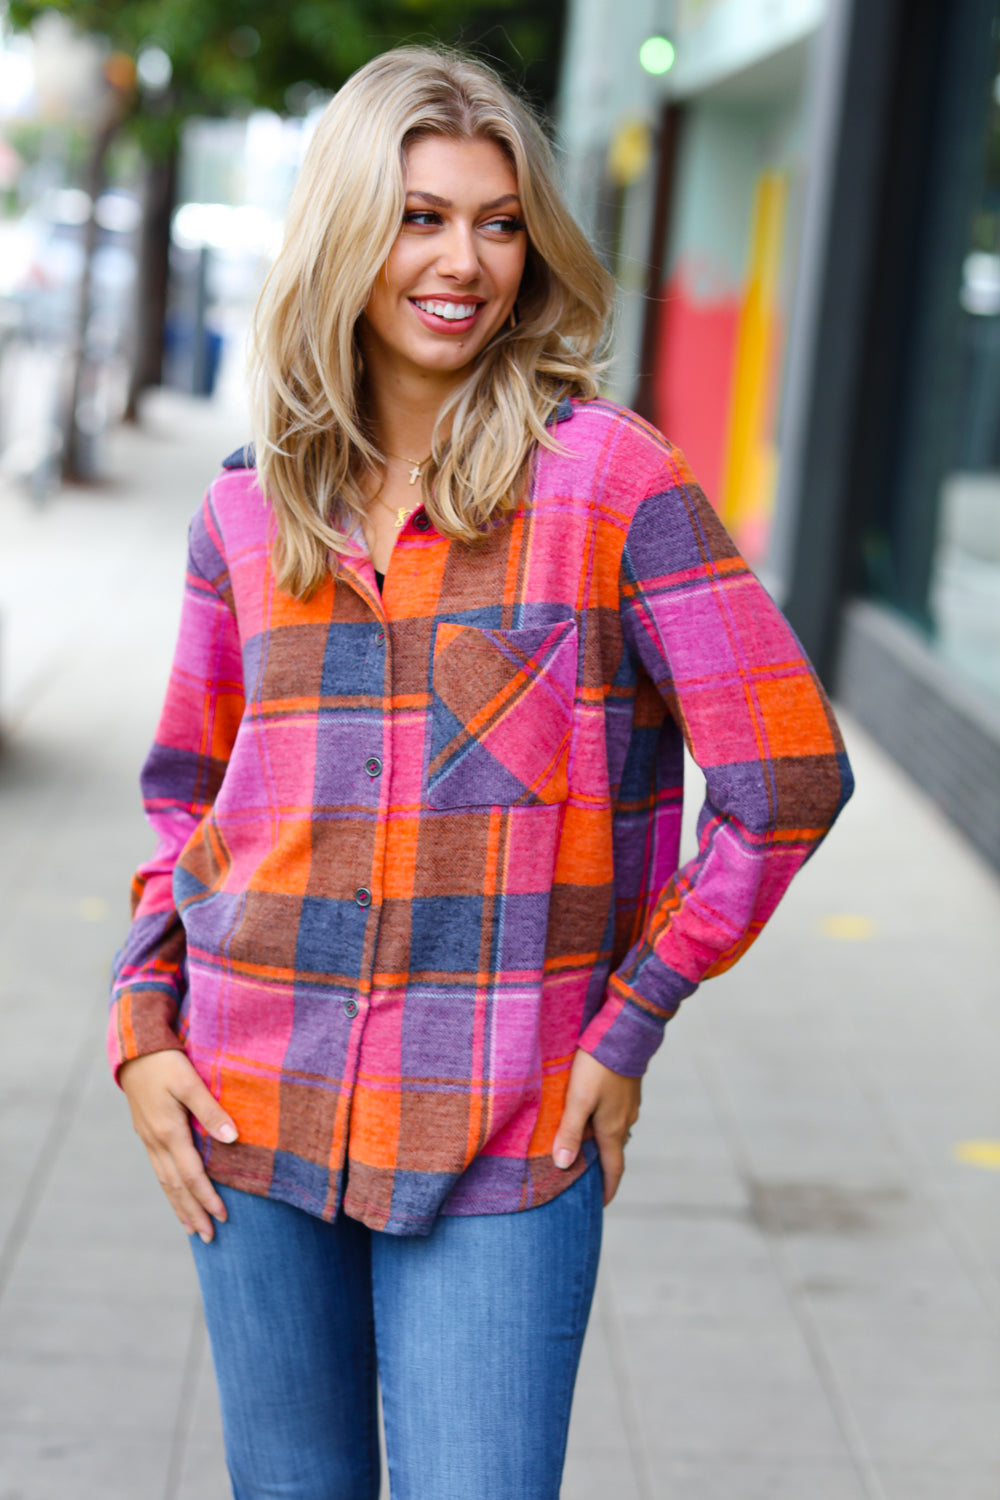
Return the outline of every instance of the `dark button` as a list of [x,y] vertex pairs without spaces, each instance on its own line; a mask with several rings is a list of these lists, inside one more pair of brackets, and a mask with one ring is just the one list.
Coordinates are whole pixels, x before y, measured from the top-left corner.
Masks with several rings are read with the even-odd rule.
[[414,518],[412,523],[415,530],[422,532],[426,532],[430,527],[430,521],[425,513],[419,512]]
[[386,637],[384,630],[380,629],[376,632],[375,641],[377,645],[384,645]]
[[367,888],[361,887],[356,890],[355,895],[355,900],[357,905],[362,908],[366,908],[370,906],[372,901],[372,892]]
[[347,1018],[352,1019],[358,1014],[359,1008],[357,1002],[353,999],[349,999],[343,1002],[344,1013]]
[[373,756],[366,760],[364,768],[369,776],[374,779],[382,772],[382,761],[377,757]]

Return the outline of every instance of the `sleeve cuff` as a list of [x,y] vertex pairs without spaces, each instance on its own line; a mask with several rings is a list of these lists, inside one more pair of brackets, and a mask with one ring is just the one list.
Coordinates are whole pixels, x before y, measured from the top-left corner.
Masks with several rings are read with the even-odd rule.
[[116,1083],[125,1062],[150,1053],[167,1050],[183,1050],[183,1044],[173,1025],[177,1009],[175,996],[172,990],[156,986],[121,990],[111,1006],[107,1036],[108,1057]]
[[630,992],[623,993],[609,987],[603,1004],[581,1035],[578,1045],[606,1067],[624,1076],[639,1077],[644,1074],[652,1057],[662,1042],[665,1027],[672,1014],[653,1015],[645,1008],[637,995],[632,1000]]

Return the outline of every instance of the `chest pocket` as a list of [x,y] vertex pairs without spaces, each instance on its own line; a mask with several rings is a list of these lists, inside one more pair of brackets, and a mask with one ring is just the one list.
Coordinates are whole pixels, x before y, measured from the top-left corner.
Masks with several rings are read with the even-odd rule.
[[570,619],[553,625],[513,630],[493,630],[449,623],[438,624],[434,640],[431,745],[428,779],[428,800],[431,807],[555,804],[566,799],[568,788],[567,772],[577,670],[577,629]]

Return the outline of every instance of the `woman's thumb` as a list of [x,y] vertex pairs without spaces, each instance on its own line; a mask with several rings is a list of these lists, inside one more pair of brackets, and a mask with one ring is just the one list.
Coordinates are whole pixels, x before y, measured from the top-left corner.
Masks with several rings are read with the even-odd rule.
[[210,1092],[192,1066],[192,1076],[177,1097],[198,1121],[206,1133],[222,1143],[232,1143],[238,1139],[238,1130],[232,1119]]
[[565,1170],[572,1166],[578,1155],[589,1115],[586,1103],[575,1097],[571,1090],[567,1098],[566,1103],[554,1141],[552,1155],[555,1165],[559,1168]]

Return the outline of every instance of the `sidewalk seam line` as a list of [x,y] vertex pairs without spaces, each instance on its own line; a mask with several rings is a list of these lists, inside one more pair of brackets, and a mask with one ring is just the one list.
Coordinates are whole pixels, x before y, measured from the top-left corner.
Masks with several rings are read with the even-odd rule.
[[194,1409],[198,1374],[205,1341],[205,1332],[201,1309],[200,1297],[196,1296],[181,1381],[176,1417],[172,1435],[162,1500],[177,1500],[183,1474],[183,1467]]
[[631,1466],[640,1500],[654,1500],[654,1492],[639,1421],[637,1417],[627,1357],[614,1299],[612,1275],[608,1273],[601,1288],[600,1316],[608,1346],[618,1400],[618,1405],[625,1433]]
[[[868,1500],[889,1500],[859,1425],[844,1392],[813,1317],[794,1287],[784,1252],[773,1229],[762,1225],[761,1232],[790,1308],[865,1494]],[[712,1052],[710,1034],[708,1044],[696,1043],[692,1050],[695,1063],[723,1134],[729,1145],[734,1163],[748,1193],[753,1175],[738,1119],[732,1107],[718,1064]]]
[[927,1155],[898,1119],[889,1102],[878,1088],[867,1056],[858,1039],[853,1018],[847,1018],[855,1053],[854,1063],[858,1066],[862,1091],[901,1158],[908,1163],[918,1193],[993,1319],[1000,1322],[1000,1286],[988,1262],[981,1256],[974,1235],[970,1234],[960,1212],[956,1213],[943,1197],[936,1183],[926,1183],[922,1169]]
[[50,1181],[60,1153],[81,1103],[90,1076],[99,1056],[95,1034],[95,1013],[87,1017],[82,1037],[73,1055],[68,1075],[59,1094],[54,1113],[10,1228],[0,1251],[0,1302],[5,1295],[22,1249],[30,1232],[36,1214]]

